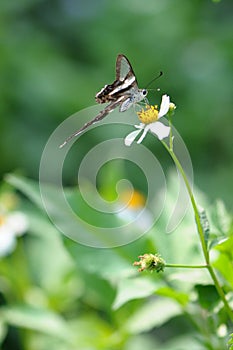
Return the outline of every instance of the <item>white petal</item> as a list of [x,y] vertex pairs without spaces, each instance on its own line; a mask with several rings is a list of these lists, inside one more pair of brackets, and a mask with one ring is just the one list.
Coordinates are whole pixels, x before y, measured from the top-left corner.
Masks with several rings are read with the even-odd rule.
[[26,217],[23,213],[19,212],[14,212],[7,217],[7,224],[11,230],[12,231],[13,231],[15,235],[21,235],[27,231],[28,227],[28,221]]
[[134,131],[127,135],[125,139],[124,138],[124,142],[126,146],[130,146],[136,138],[141,131],[141,129]]
[[160,122],[156,122],[149,125],[149,128],[152,133],[156,134],[159,139],[160,140],[161,140],[169,136],[170,131],[170,127],[166,126]]
[[2,257],[8,254],[13,251],[16,245],[16,241],[15,236],[13,233],[9,232],[6,231],[8,230],[4,230],[4,233],[0,228],[0,257]]
[[134,125],[135,128],[140,129],[144,129],[145,125],[144,123],[140,123],[139,125]]
[[142,142],[150,128],[150,125],[152,124],[150,124],[145,127],[143,132],[141,136],[137,142],[137,144],[140,144]]
[[158,116],[158,118],[160,118],[165,115],[166,115],[169,109],[170,101],[170,97],[167,95],[163,95]]

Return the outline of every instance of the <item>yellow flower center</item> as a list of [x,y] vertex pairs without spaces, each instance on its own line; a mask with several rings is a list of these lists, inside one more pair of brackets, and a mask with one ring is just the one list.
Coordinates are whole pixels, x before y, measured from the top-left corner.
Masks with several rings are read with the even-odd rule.
[[5,222],[6,221],[4,216],[2,215],[0,215],[0,226],[2,226]]
[[141,111],[137,113],[140,121],[145,124],[149,124],[158,120],[158,106],[156,105],[154,106],[146,105],[146,108]]
[[145,204],[146,200],[143,194],[135,190],[134,189],[133,194],[127,191],[124,193],[123,193],[121,198],[122,202],[127,203],[131,209],[137,209],[143,207]]

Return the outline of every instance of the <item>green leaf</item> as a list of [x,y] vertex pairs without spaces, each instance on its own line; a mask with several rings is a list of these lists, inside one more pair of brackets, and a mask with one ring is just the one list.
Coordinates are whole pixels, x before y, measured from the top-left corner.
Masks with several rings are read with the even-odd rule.
[[123,279],[122,279],[118,285],[117,290],[117,294],[115,300],[113,304],[113,309],[117,309],[127,302],[134,299],[144,298],[149,296],[155,293],[155,292],[163,283],[159,280],[156,281],[154,280],[149,279],[145,277],[135,277],[137,278]]
[[208,310],[212,310],[216,305],[219,301],[219,296],[214,285],[203,285],[199,284],[195,286],[195,288],[198,294],[198,298],[200,305],[204,308]]
[[230,231],[233,220],[232,215],[229,214],[222,200],[217,200],[213,208],[212,213],[213,226],[215,226],[217,230],[217,231],[224,235],[226,235]]
[[220,271],[222,275],[229,284],[230,284],[231,288],[233,288],[233,269],[232,260],[230,260],[228,256],[224,254],[221,254],[216,261],[212,263],[213,266]]
[[116,335],[116,331],[115,327],[111,327],[108,322],[101,318],[96,314],[89,312],[84,316],[80,316],[73,320],[70,324],[72,330],[75,335],[76,345],[75,349],[83,349],[87,350],[90,349],[121,349],[122,335],[118,333]]
[[33,234],[28,236],[25,245],[27,257],[29,265],[29,269],[34,279],[33,282],[53,293],[55,292],[59,292],[59,288],[64,288],[64,280],[68,274],[73,271],[74,265],[63,243],[61,234],[56,229],[44,216],[39,213],[34,211],[30,211],[30,230]]
[[224,278],[230,285],[232,289],[233,287],[233,236],[232,236],[217,244],[214,249],[215,251],[216,249],[219,253],[218,258],[213,262],[213,266],[219,270]]
[[207,270],[208,269],[189,269],[185,268],[187,269],[176,269],[176,271],[175,272],[173,268],[173,273],[168,275],[168,279],[172,284],[176,286],[177,289],[182,289],[183,292],[189,293],[193,288],[196,284],[209,285],[213,283],[213,282]]
[[49,349],[64,350],[83,349],[81,350],[108,349],[121,349],[121,335],[114,336],[115,329],[110,327],[107,322],[96,315],[89,310],[86,316],[78,315],[77,318],[73,319],[69,323],[69,328],[73,335],[74,340],[71,344],[67,342],[63,342],[56,336],[50,336],[46,334],[37,332],[30,334],[28,349],[45,350]]
[[125,350],[133,350],[152,349],[157,349],[161,350],[161,345],[158,339],[157,339],[152,335],[144,333],[143,334],[139,334],[131,335],[128,340],[127,342],[127,346]]
[[[41,209],[47,212],[54,226],[56,225],[60,231],[73,240],[85,245],[100,247],[119,246],[122,242],[127,243],[134,240],[136,235],[143,234],[143,229],[135,224],[131,223],[131,229],[127,229],[125,223],[132,219],[129,218],[125,220],[115,213],[108,213],[103,210],[103,204],[93,190],[93,186],[88,183],[84,183],[85,189],[85,196],[88,200],[84,200],[83,195],[76,189],[66,189],[50,184],[44,183],[40,187],[40,191],[37,183],[31,180],[19,176],[9,175],[5,178],[9,183],[21,191],[34,203]],[[116,234],[112,235],[110,233],[112,227]],[[94,203],[93,207],[87,203],[89,202]],[[109,205],[104,202],[104,209]],[[42,204],[41,194],[44,199]],[[127,238],[124,231],[127,230]],[[101,207],[101,210],[94,209]]]
[[228,342],[229,350],[233,350],[233,332],[231,335],[230,333],[230,338]]
[[96,274],[109,281],[114,284],[117,284],[120,278],[130,276],[135,274],[135,270],[132,266],[132,262],[130,260],[126,255],[122,257],[120,249],[99,249],[75,244],[70,240],[66,240],[66,244],[67,248],[71,255],[77,267],[92,274]]
[[21,191],[34,203],[40,208],[44,210],[39,189],[39,187],[38,183],[32,180],[24,178],[20,176],[12,174],[8,174],[5,178],[6,181],[17,189]]
[[[207,347],[201,343],[197,336],[191,334],[185,335],[187,334],[183,335],[176,335],[178,336],[171,339],[169,339],[159,348],[157,349],[161,350],[207,350]],[[209,346],[208,349],[210,349]]]
[[0,346],[4,340],[7,333],[7,326],[5,322],[1,319],[0,320]]
[[189,299],[189,295],[185,293],[181,292],[179,292],[171,288],[167,287],[161,287],[163,288],[159,288],[156,292],[156,294],[162,296],[170,298],[176,301],[183,306],[184,306],[188,303]]
[[[173,231],[168,234],[166,228],[168,220],[174,208],[174,205],[176,201],[177,181],[176,174],[171,173],[168,180],[168,190],[164,209],[151,235],[151,239],[154,240],[157,251],[166,262],[166,263],[170,264],[174,263],[179,264],[200,264],[204,263],[204,259],[200,249],[199,248],[199,242],[197,233],[195,228],[195,224],[193,212],[190,208],[178,225]],[[173,273],[174,270],[166,269],[167,273]]]
[[21,305],[19,306],[3,307],[0,310],[1,319],[10,325],[29,329],[42,332],[59,338],[70,342],[73,336],[69,329],[69,328],[64,319],[60,316],[48,310],[41,309],[33,307],[26,305]]
[[217,244],[214,248],[215,249],[224,254],[229,256],[229,259],[233,260],[233,236],[230,236],[230,237],[223,240]]
[[157,298],[149,301],[135,312],[129,319],[126,324],[126,329],[131,333],[138,333],[145,332],[149,331],[155,327],[159,327],[165,323],[172,318],[182,313],[182,310],[178,303],[170,299]]

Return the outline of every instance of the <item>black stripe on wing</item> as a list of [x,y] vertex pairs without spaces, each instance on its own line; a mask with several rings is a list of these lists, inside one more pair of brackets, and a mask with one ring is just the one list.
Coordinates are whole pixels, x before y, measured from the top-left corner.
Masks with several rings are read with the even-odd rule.
[[110,104],[106,106],[106,108],[101,111],[95,118],[88,122],[83,125],[80,129],[76,131],[67,138],[64,142],[64,143],[59,146],[59,148],[61,148],[65,146],[71,139],[79,135],[90,126],[98,122],[108,115],[110,113],[117,107],[123,103],[128,97],[124,96],[121,96],[118,100],[110,103]]
[[138,87],[136,78],[131,65],[127,58],[121,54],[117,56],[116,65],[116,80],[112,84],[106,85],[96,94],[95,99],[97,103],[102,103],[109,102],[112,100],[118,100],[119,96],[127,92],[129,96],[130,94],[131,87],[138,91]]

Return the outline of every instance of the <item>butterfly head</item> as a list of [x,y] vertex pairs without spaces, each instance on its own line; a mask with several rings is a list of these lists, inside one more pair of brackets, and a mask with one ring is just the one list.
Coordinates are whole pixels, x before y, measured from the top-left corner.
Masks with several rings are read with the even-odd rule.
[[146,89],[142,89],[141,92],[143,97],[147,97],[145,96],[149,93],[148,92]]
[[145,99],[148,93],[148,90],[146,89],[139,89],[138,92],[136,99],[137,101],[134,102],[139,102]]

